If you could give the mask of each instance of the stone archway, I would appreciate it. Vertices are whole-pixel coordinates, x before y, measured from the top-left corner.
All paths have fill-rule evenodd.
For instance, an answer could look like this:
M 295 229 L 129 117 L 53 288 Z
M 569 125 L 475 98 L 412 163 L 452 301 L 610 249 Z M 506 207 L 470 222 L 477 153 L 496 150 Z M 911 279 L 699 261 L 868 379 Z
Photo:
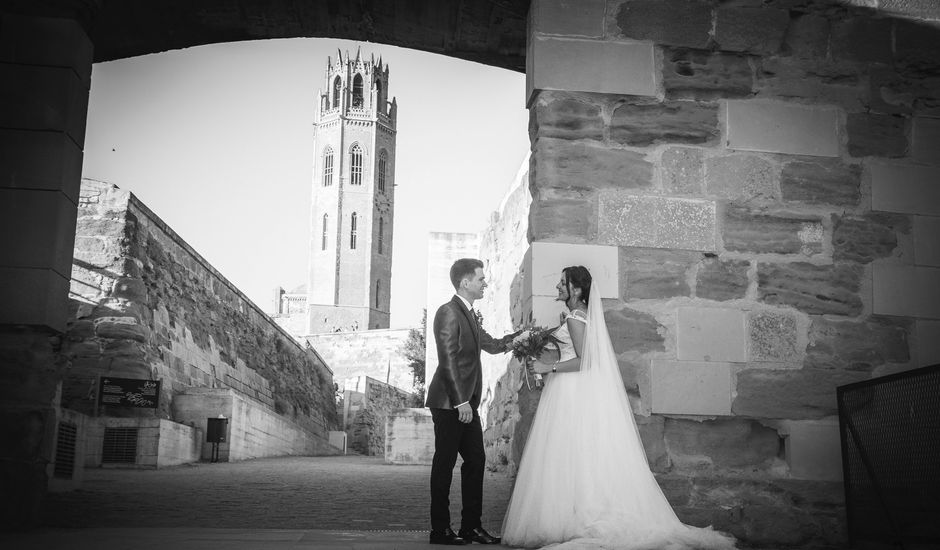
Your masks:
M 4 441 L 1 466 L 3 527 L 18 527 L 35 524 L 46 485 L 56 426 L 59 384 L 65 364 L 58 352 L 66 319 L 86 115 L 92 63 L 212 43 L 292 37 L 329 37 L 378 42 L 428 51 L 519 71 L 524 70 L 527 0 L 509 0 L 485 4 L 461 0 L 417 2 L 347 2 L 335 0 L 297 3 L 221 1 L 209 6 L 171 0 L 140 3 L 53 0 L 34 2 L 13 0 L 0 7 L 0 67 L 3 71 L 0 116 L 0 178 L 0 280 L 0 404 L 0 438 Z
M 841 543 L 838 507 L 808 511 L 765 500 L 769 495 L 790 494 L 797 501 L 821 489 L 831 492 L 839 477 L 832 393 L 834 386 L 940 360 L 940 268 L 937 181 L 940 176 L 940 56 L 937 8 L 916 3 L 861 0 L 715 2 L 711 0 L 583 0 L 573 12 L 570 3 L 552 0 L 491 2 L 347 2 L 318 1 L 308 13 L 285 4 L 219 2 L 210 10 L 174 0 L 131 7 L 127 3 L 7 2 L 0 29 L 3 92 L 2 129 L 0 341 L 3 380 L 0 428 L 7 453 L 3 458 L 4 526 L 34 522 L 46 481 L 59 371 L 57 352 L 64 316 L 91 62 L 220 41 L 312 35 L 387 42 L 519 70 L 526 63 L 531 114 L 533 211 L 523 300 L 536 319 L 546 314 L 559 251 L 607 273 L 608 320 L 639 414 L 653 469 L 676 473 L 690 504 L 731 478 L 739 487 L 705 509 L 687 505 L 685 512 L 757 543 Z M 763 527 L 782 522 L 789 526 L 777 534 Z

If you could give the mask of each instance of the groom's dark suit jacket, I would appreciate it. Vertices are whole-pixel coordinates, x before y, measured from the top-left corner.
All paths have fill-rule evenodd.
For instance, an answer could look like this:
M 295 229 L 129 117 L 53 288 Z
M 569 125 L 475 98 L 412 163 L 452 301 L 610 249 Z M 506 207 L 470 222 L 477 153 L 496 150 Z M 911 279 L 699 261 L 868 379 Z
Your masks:
M 434 317 L 433 329 L 438 355 L 438 367 L 427 389 L 426 406 L 430 408 L 452 409 L 467 401 L 475 411 L 480 404 L 482 389 L 482 370 L 480 358 L 481 349 L 491 353 L 505 352 L 506 346 L 498 340 L 494 339 L 480 327 L 473 314 L 459 298 L 455 296 L 451 300 L 440 307 Z

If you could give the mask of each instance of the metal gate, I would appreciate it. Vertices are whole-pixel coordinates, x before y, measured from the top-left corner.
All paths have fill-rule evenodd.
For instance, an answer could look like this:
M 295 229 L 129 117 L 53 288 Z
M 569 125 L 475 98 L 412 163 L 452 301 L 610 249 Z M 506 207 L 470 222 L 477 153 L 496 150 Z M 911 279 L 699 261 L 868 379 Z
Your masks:
M 137 446 L 138 438 L 138 428 L 134 427 L 127 428 L 107 427 L 104 432 L 102 459 L 102 463 L 136 463 Z
M 71 479 L 73 476 L 76 450 L 77 430 L 77 426 L 64 422 L 60 422 L 57 431 L 57 437 L 53 476 L 57 478 Z
M 849 537 L 851 547 L 879 545 L 904 548 L 914 546 L 940 544 L 940 417 L 940 365 L 927 367 L 839 387 L 837 392 Z

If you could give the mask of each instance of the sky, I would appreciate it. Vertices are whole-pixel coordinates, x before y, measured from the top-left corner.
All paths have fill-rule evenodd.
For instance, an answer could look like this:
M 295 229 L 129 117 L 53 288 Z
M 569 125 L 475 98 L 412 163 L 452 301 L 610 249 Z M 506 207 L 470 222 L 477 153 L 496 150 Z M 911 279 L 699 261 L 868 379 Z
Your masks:
M 512 182 L 529 148 L 523 74 L 433 54 L 372 43 L 319 39 L 291 39 L 217 44 L 97 64 L 93 68 L 82 176 L 108 182 L 133 193 L 264 311 L 271 312 L 274 287 L 290 290 L 307 282 L 313 154 L 313 122 L 319 89 L 324 89 L 327 57 L 336 58 L 337 50 L 382 59 L 390 68 L 388 91 L 398 102 L 394 236 L 391 308 L 391 328 L 418 326 L 425 303 L 428 232 L 480 232 Z

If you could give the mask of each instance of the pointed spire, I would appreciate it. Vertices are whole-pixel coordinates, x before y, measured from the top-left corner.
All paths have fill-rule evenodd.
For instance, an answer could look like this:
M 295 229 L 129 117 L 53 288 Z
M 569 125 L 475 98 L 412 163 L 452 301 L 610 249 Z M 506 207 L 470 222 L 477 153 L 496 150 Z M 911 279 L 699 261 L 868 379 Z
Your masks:
M 361 60 L 361 45 L 359 46 L 357 46 L 357 50 L 356 63 L 359 63 Z

